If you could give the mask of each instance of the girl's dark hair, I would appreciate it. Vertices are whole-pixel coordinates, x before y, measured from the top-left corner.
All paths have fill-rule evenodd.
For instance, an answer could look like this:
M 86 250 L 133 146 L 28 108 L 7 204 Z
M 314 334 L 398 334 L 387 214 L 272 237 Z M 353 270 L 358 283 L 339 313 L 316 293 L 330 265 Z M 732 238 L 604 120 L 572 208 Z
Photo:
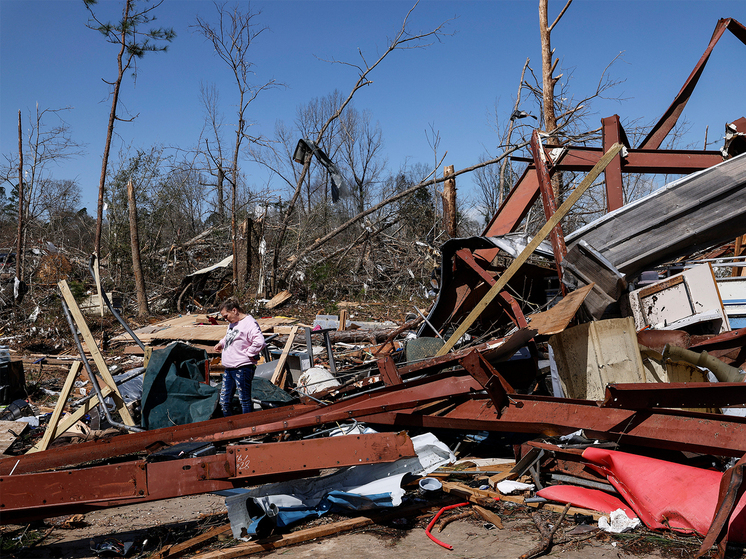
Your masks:
M 234 309 L 241 313 L 244 312 L 240 304 L 236 298 L 231 297 L 222 302 L 218 310 L 218 312 L 225 310 L 230 311 Z

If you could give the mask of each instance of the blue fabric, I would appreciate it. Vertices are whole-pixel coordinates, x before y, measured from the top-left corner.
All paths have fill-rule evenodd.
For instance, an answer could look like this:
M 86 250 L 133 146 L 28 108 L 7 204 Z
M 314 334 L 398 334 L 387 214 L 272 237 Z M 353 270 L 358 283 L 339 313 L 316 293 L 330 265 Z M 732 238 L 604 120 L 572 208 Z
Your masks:
M 372 509 L 393 507 L 391 493 L 385 493 L 370 495 L 353 494 L 341 491 L 332 491 L 314 507 L 280 508 L 276 516 L 272 517 L 262 512 L 252 518 L 246 534 L 253 537 L 267 532 L 274 526 L 283 528 L 309 518 L 317 518 L 329 512 L 367 511 Z M 254 508 L 262 510 L 258 507 L 253 506 L 249 508 L 250 512 Z
M 237 368 L 226 368 L 223 375 L 222 384 L 220 395 L 220 403 L 224 417 L 232 415 L 231 407 L 234 393 L 237 391 L 243 414 L 253 411 L 253 404 L 251 400 L 251 388 L 255 370 L 255 365 L 249 365 Z

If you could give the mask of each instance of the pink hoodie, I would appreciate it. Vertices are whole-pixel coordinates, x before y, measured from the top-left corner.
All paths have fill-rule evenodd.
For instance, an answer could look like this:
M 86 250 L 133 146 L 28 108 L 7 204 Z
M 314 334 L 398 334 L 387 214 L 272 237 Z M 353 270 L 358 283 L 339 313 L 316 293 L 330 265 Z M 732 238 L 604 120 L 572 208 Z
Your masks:
M 222 345 L 222 363 L 225 368 L 234 368 L 257 363 L 258 354 L 266 346 L 265 341 L 258 324 L 252 316 L 249 315 L 233 325 L 229 325 L 228 330 L 225 336 L 220 342 Z

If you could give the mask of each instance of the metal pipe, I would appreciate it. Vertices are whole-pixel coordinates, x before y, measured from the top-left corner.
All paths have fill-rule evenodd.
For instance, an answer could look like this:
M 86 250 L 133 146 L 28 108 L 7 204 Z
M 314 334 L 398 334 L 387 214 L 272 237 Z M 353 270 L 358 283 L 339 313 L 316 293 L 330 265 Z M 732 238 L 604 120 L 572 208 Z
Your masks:
M 79 337 L 77 333 L 77 328 L 74 323 L 68 307 L 63 297 L 61 297 L 62 306 L 64 313 L 72 332 L 74 340 L 81 356 L 82 362 L 87 372 L 98 397 L 100 406 L 103 408 L 106 418 L 112 426 L 123 428 L 129 431 L 138 432 L 145 431 L 137 427 L 127 425 L 123 423 L 114 421 L 105 402 L 96 378 L 87 360 Z
M 594 481 L 574 476 L 559 474 L 551 474 L 551 479 L 564 483 L 578 485 L 618 494 L 618 491 L 611 484 L 607 483 Z
M 428 326 L 432 329 L 439 338 L 445 342 L 446 341 L 443 337 L 438 331 L 429 321 L 419 309 L 415 306 L 414 307 L 416 311 L 427 325 Z
M 108 308 L 124 328 L 125 330 L 133 339 L 144 352 L 145 346 L 126 323 L 119 314 L 115 311 L 103 289 L 100 289 L 101 295 Z M 96 259 L 96 255 L 94 252 L 89 259 L 89 271 L 96 282 L 96 277 L 93 265 Z
M 718 359 L 711 356 L 705 351 L 699 353 L 678 347 L 667 343 L 662 354 L 664 359 L 682 360 L 700 367 L 706 367 L 715 375 L 720 382 L 743 382 L 746 378 L 746 372 L 731 366 Z

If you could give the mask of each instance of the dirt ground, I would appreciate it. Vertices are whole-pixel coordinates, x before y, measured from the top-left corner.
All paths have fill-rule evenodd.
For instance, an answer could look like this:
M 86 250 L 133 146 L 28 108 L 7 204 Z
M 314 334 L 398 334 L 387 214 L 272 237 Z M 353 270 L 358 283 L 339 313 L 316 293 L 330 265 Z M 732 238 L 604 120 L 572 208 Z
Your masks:
M 488 529 L 480 519 L 466 519 L 453 522 L 435 536 L 454 547 L 449 551 L 427 539 L 424 528 L 430 517 L 399 519 L 386 525 L 375 525 L 355 531 L 261 553 L 259 557 L 280 556 L 284 559 L 296 559 L 325 557 L 367 559 L 389 559 L 394 552 L 397 557 L 414 557 L 422 559 L 459 558 L 517 558 L 540 544 L 539 532 L 524 508 L 518 507 L 505 512 L 503 529 Z M 131 553 L 129 557 L 146 557 L 166 544 L 186 540 L 212 527 L 227 524 L 223 497 L 205 494 L 92 512 L 84 515 L 84 526 L 68 529 L 59 526 L 63 519 L 50 519 L 42 526 L 33 526 L 41 534 L 49 532 L 45 539 L 32 548 L 11 553 L 2 557 L 91 559 L 99 557 L 92 549 L 108 539 L 115 538 L 124 542 L 133 541 L 139 546 L 147 539 L 144 549 Z M 693 538 L 666 538 L 641 529 L 633 533 L 613 536 L 601 532 L 573 537 L 574 541 L 555 546 L 547 556 L 580 559 L 630 557 L 694 557 L 699 542 Z M 238 544 L 228 532 L 184 557 L 211 557 L 221 549 L 227 551 Z M 20 526 L 6 526 L 1 529 L 7 539 Z M 558 515 L 549 514 L 549 523 L 558 520 Z M 317 523 L 333 522 L 329 517 L 322 517 Z M 566 521 L 568 531 L 575 524 Z M 311 524 L 300 525 L 298 529 L 307 528 Z

